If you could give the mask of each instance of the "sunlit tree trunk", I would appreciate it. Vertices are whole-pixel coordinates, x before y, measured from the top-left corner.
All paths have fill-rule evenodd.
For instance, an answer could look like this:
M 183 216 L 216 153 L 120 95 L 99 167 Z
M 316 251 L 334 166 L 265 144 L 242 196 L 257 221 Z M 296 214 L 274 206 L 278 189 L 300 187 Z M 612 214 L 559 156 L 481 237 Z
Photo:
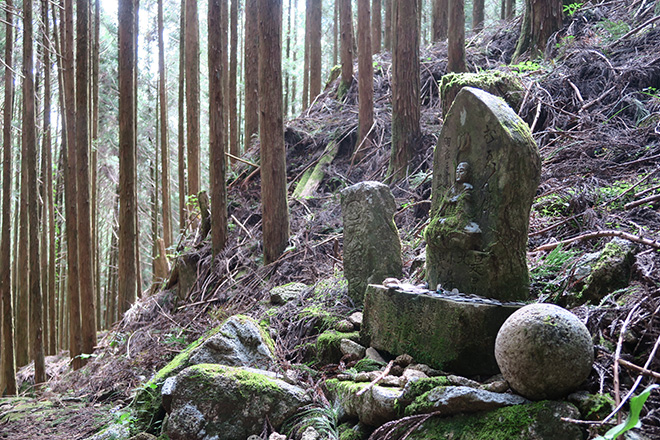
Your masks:
M 11 270 L 11 186 L 12 163 L 11 152 L 11 126 L 13 106 L 13 46 L 14 40 L 13 31 L 14 27 L 13 0 L 6 0 L 5 9 L 4 100 L 3 123 L 2 211 L 1 216 L 0 252 L 0 294 L 2 313 L 2 348 L 1 352 L 2 378 L 4 390 L 0 390 L 0 395 L 16 395 L 16 388 L 14 350 L 14 339 Z
M 278 259 L 286 247 L 289 236 L 289 224 L 287 200 L 286 175 L 282 97 L 281 28 L 282 0 L 258 0 L 260 45 L 259 46 L 259 82 L 260 98 L 259 102 L 260 114 L 261 194 L 262 200 L 264 263 L 268 264 Z
M 389 180 L 396 180 L 407 175 L 409 163 L 413 156 L 417 142 L 421 134 L 420 123 L 420 88 L 418 18 L 418 0 L 401 0 L 394 2 L 395 8 L 393 12 L 393 24 L 394 28 L 392 62 L 392 147 L 388 175 Z
M 465 27 L 464 0 L 448 0 L 449 11 L 448 22 L 448 59 L 447 72 L 462 72 L 466 71 L 465 58 Z
M 186 82 L 187 136 L 188 174 L 188 189 L 190 194 L 197 195 L 200 190 L 200 68 L 199 31 L 199 22 L 197 6 L 197 0 L 186 0 L 185 50 Z
M 224 90 L 223 83 L 225 75 L 223 60 L 226 56 L 226 27 L 224 30 L 221 15 L 222 3 L 227 0 L 209 0 L 208 13 L 208 55 L 209 77 L 209 138 L 211 197 L 211 217 L 212 251 L 215 256 L 221 251 L 225 244 L 227 225 L 225 176 L 226 172 L 225 147 L 223 132 L 224 122 Z
M 166 248 L 170 247 L 172 243 L 171 209 L 170 198 L 169 151 L 168 110 L 167 87 L 164 55 L 163 22 L 163 0 L 158 0 L 158 26 L 159 68 L 159 89 L 160 129 L 161 161 L 161 186 L 163 238 Z
M 258 62 L 259 52 L 259 41 L 257 13 L 257 0 L 246 0 L 245 7 L 244 70 L 245 91 L 244 130 L 244 151 L 248 150 L 253 136 L 257 134 L 259 130 L 259 83 L 258 78 L 259 72 Z

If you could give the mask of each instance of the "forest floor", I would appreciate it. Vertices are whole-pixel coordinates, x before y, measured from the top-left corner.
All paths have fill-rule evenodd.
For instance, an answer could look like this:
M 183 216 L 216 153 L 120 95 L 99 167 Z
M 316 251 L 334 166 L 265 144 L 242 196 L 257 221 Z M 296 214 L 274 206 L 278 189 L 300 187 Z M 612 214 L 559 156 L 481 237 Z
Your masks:
M 375 57 L 375 143 L 365 147 L 361 161 L 353 161 L 357 132 L 357 88 L 355 81 L 343 102 L 337 100 L 338 81 L 331 82 L 308 110 L 286 124 L 288 174 L 290 194 L 305 170 L 316 164 L 331 141 L 338 142 L 338 151 L 314 197 L 290 201 L 291 229 L 290 246 L 276 263 L 262 266 L 259 174 L 252 167 L 238 163 L 229 185 L 230 238 L 225 251 L 213 261 L 208 243 L 194 248 L 192 236 L 182 242 L 180 257 L 197 264 L 196 279 L 185 301 L 173 302 L 163 291 L 144 298 L 113 328 L 100 334 L 98 347 L 87 367 L 71 373 L 65 353 L 49 359 L 49 380 L 37 394 L 28 386 L 32 378 L 29 366 L 18 374 L 24 391 L 19 399 L 0 399 L 0 439 L 84 439 L 113 420 L 121 420 L 137 388 L 191 342 L 232 314 L 243 313 L 258 317 L 265 313 L 269 289 L 294 281 L 312 286 L 324 280 L 326 311 L 341 318 L 354 310 L 341 281 L 342 230 L 339 190 L 360 180 L 384 180 L 390 153 L 390 54 L 384 53 Z M 650 24 L 630 33 L 656 14 L 647 2 L 615 1 L 595 5 L 587 2 L 565 21 L 565 27 L 549 42 L 546 59 L 511 61 L 520 22 L 507 24 L 470 38 L 467 53 L 469 71 L 497 70 L 518 73 L 526 89 L 517 112 L 531 126 L 543 159 L 542 178 L 531 216 L 528 254 L 534 299 L 563 304 L 570 303 L 574 290 L 572 274 L 581 255 L 601 250 L 610 238 L 605 231 L 619 231 L 653 240 L 660 239 L 659 195 L 660 187 L 660 29 Z M 586 323 L 597 344 L 597 359 L 585 389 L 593 393 L 626 394 L 637 378 L 637 372 L 621 367 L 619 385 L 613 379 L 615 356 L 660 372 L 660 355 L 655 354 L 660 340 L 660 256 L 657 247 L 639 243 L 629 283 L 596 303 L 571 308 Z M 422 50 L 422 137 L 408 178 L 391 186 L 399 208 L 394 217 L 402 237 L 405 279 L 415 284 L 424 282 L 418 259 L 424 252 L 423 230 L 428 221 L 433 149 L 443 121 L 437 83 L 446 72 L 446 44 L 438 44 Z M 318 332 L 314 321 L 291 323 L 297 312 L 285 306 L 269 321 L 276 334 L 276 353 L 283 364 L 296 364 L 308 359 L 304 342 L 313 341 Z M 643 411 L 641 431 L 651 438 L 660 438 L 660 393 L 652 393 Z M 535 250 L 540 246 L 573 237 L 583 237 L 552 252 Z M 310 381 L 319 381 L 338 368 L 319 366 L 318 373 L 310 373 Z M 258 145 L 254 145 L 245 159 L 258 162 Z M 600 231 L 600 236 L 588 238 L 585 233 Z M 650 382 L 644 377 L 637 393 Z

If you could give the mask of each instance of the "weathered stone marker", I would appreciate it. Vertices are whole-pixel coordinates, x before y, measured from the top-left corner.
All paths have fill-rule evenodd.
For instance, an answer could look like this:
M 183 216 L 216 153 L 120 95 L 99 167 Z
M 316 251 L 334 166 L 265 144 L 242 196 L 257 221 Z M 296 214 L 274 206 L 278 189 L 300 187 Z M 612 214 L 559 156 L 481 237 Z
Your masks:
M 458 94 L 445 120 L 434 156 L 431 220 L 425 234 L 427 245 L 427 273 L 429 285 L 432 290 L 440 283 L 446 290 L 455 288 L 464 293 L 474 294 L 505 301 L 524 300 L 528 295 L 529 279 L 526 258 L 526 250 L 530 208 L 539 183 L 541 166 L 539 152 L 528 127 L 502 99 L 476 88 L 464 87 Z
M 386 277 L 402 277 L 401 245 L 397 230 L 393 220 L 395 201 L 388 186 L 378 182 L 366 181 L 348 187 L 341 192 L 341 200 L 344 231 L 343 254 L 344 274 L 348 282 L 348 294 L 357 304 L 362 305 L 366 286 L 371 283 L 380 284 Z

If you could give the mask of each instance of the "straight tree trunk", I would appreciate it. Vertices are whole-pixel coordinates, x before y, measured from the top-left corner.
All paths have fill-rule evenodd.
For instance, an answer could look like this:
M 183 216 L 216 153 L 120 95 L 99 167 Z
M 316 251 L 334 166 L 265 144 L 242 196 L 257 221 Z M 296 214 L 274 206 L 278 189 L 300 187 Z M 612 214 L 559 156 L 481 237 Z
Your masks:
M 25 1 L 23 5 L 23 107 L 22 141 L 24 155 L 23 159 L 26 163 L 28 187 L 29 219 L 29 277 L 31 357 L 34 361 L 35 375 L 34 380 L 37 385 L 45 382 L 45 368 L 43 343 L 42 302 L 39 244 L 39 212 L 40 204 L 38 192 L 36 129 L 35 101 L 33 31 L 33 14 L 32 1 Z
M 158 27 L 159 69 L 159 93 L 160 127 L 161 161 L 161 186 L 163 237 L 166 249 L 170 247 L 172 243 L 171 208 L 170 202 L 169 151 L 168 110 L 167 88 L 164 56 L 163 21 L 163 0 L 158 0 Z
M 511 20 L 515 15 L 515 0 L 502 0 L 505 1 L 505 14 L 504 18 L 508 19 L 506 20 Z
M 244 65 L 245 83 L 245 92 L 244 151 L 248 151 L 253 136 L 257 134 L 259 130 L 259 68 L 258 64 L 259 50 L 259 33 L 257 15 L 258 11 L 257 6 L 257 0 L 246 0 L 245 9 Z
M 385 49 L 391 51 L 392 49 L 392 20 L 393 4 L 393 0 L 385 0 L 384 38 L 384 45 Z
M 477 33 L 482 32 L 483 28 L 485 16 L 484 6 L 484 0 L 473 0 L 472 23 L 473 32 Z
M 197 195 L 200 190 L 200 75 L 199 23 L 197 0 L 186 0 L 186 26 L 185 30 L 186 70 L 186 88 L 187 132 L 188 178 L 188 187 L 190 195 Z
M 322 32 L 322 0 L 310 0 L 311 4 L 310 25 L 311 23 L 310 34 L 310 47 L 309 100 L 310 105 L 321 91 L 322 83 L 322 52 L 321 48 Z
M 96 336 L 96 322 L 93 255 L 93 246 L 91 230 L 90 181 L 89 159 L 90 141 L 89 125 L 90 121 L 89 77 L 90 69 L 89 20 L 90 0 L 77 0 L 76 77 L 76 134 L 77 168 L 78 236 L 80 298 L 81 305 L 82 327 L 82 352 L 86 354 L 92 354 L 97 341 Z M 84 365 L 87 359 L 82 359 Z
M 360 151 L 367 147 L 366 143 L 370 141 L 367 138 L 373 123 L 373 75 L 372 46 L 371 42 L 369 0 L 358 0 L 358 81 L 359 103 L 358 146 L 361 146 Z M 362 155 L 358 154 L 358 158 Z
M 179 229 L 182 234 L 186 231 L 186 200 L 188 192 L 185 175 L 186 164 L 185 157 L 185 60 L 185 0 L 181 0 L 180 21 L 179 56 L 179 77 L 178 100 L 178 170 L 179 192 Z
M 372 50 L 373 54 L 376 54 L 380 52 L 382 43 L 382 0 L 372 0 L 372 14 L 371 18 L 372 36 L 371 34 Z
M 304 50 L 303 78 L 302 99 L 302 110 L 304 110 L 308 107 L 310 102 L 309 95 L 309 82 L 310 58 L 311 12 L 311 0 L 305 0 L 305 27 Z
M 525 9 L 521 28 L 521 32 L 513 58 L 514 60 L 524 53 L 528 51 L 532 58 L 540 56 L 545 50 L 546 43 L 552 34 L 561 28 L 563 17 L 563 0 L 525 0 Z
M 406 176 L 408 171 L 408 166 L 414 154 L 416 144 L 421 134 L 420 123 L 420 86 L 418 21 L 417 0 L 401 0 L 394 3 L 393 20 L 394 32 L 392 62 L 392 146 L 390 163 L 388 173 L 388 179 L 394 181 Z
M 238 10 L 239 4 L 238 0 L 232 0 L 230 12 L 230 41 L 229 74 L 229 152 L 236 157 L 240 156 L 239 134 L 240 130 L 238 122 L 237 101 L 237 78 L 238 56 Z M 232 159 L 232 167 L 235 163 L 235 159 Z
M 136 268 L 137 257 L 136 252 L 137 229 L 135 221 L 137 209 L 135 171 L 136 143 L 135 120 L 136 116 L 135 99 L 135 76 L 136 64 L 135 29 L 134 22 L 137 12 L 136 0 L 119 0 L 119 146 L 119 170 L 120 174 L 119 193 L 120 212 L 119 219 L 118 293 L 119 291 L 118 310 L 120 315 L 127 311 L 136 300 L 138 288 Z
M 465 27 L 464 0 L 448 0 L 449 9 L 448 24 L 448 59 L 447 72 L 466 72 L 465 55 Z
M 226 174 L 225 146 L 223 133 L 224 121 L 224 89 L 223 85 L 225 73 L 222 59 L 226 57 L 226 43 L 226 29 L 223 29 L 223 21 L 221 15 L 222 3 L 227 0 L 209 0 L 208 13 L 208 55 L 209 77 L 209 145 L 210 161 L 211 217 L 212 249 L 214 256 L 221 252 L 226 242 L 227 219 Z
M 14 339 L 11 270 L 11 176 L 12 172 L 11 143 L 11 127 L 13 104 L 13 48 L 14 38 L 13 33 L 14 25 L 13 0 L 6 0 L 5 7 L 5 47 L 4 62 L 5 66 L 4 79 L 3 145 L 2 190 L 2 202 L 0 248 L 0 294 L 2 313 L 2 348 L 1 352 L 2 378 L 4 389 L 0 390 L 0 395 L 16 395 L 16 387 L 14 351 Z
M 350 87 L 352 83 L 353 71 L 353 50 L 352 19 L 352 15 L 351 0 L 338 0 L 340 3 L 341 40 L 341 62 L 342 66 L 340 90 L 344 92 L 340 92 L 340 98 L 343 98 L 343 96 Z
M 282 100 L 281 27 L 282 0 L 258 0 L 260 45 L 259 46 L 259 82 L 260 98 L 259 103 L 260 113 L 261 195 L 262 200 L 264 263 L 268 264 L 276 260 L 286 248 L 289 236 L 289 222 L 287 200 L 286 173 Z
M 336 66 L 338 64 L 339 56 L 339 32 L 340 23 L 339 16 L 339 0 L 335 0 L 333 8 L 333 66 Z M 289 0 L 291 4 L 292 0 Z
M 288 0 L 287 27 L 285 56 L 287 67 L 290 63 L 291 58 L 291 35 L 292 33 L 291 24 L 292 6 L 293 0 Z M 283 106 L 284 110 L 284 116 L 285 120 L 288 119 L 288 113 L 290 98 L 290 79 L 291 75 L 290 70 L 291 70 L 288 66 L 285 71 L 284 88 L 284 101 Z
M 291 114 L 296 116 L 296 106 L 297 84 L 297 75 L 292 75 L 291 94 L 290 93 Z M 293 66 L 297 65 L 297 57 L 298 53 L 297 48 L 297 32 L 293 32 L 293 43 L 292 56 Z M 297 19 L 298 15 L 297 12 L 294 12 L 293 25 L 293 29 L 297 29 Z M 294 10 L 297 11 L 298 9 L 298 0 L 294 0 Z
M 30 321 L 29 308 L 29 271 L 23 269 L 29 266 L 29 202 L 27 172 L 27 166 L 25 144 L 21 147 L 20 176 L 20 207 L 16 214 L 19 219 L 18 232 L 18 258 L 15 272 L 17 284 L 16 293 L 16 325 L 15 342 L 16 366 L 20 368 L 28 364 L 30 360 L 30 338 L 29 325 Z M 21 109 L 23 115 L 25 110 Z M 22 107 L 25 105 L 23 100 Z
M 229 21 L 229 8 L 228 3 L 230 0 L 221 1 L 221 18 L 220 22 L 221 30 L 221 34 L 223 49 L 221 59 L 221 65 L 224 72 L 229 72 L 229 50 L 230 52 L 228 35 Z M 226 153 L 229 153 L 229 107 L 228 103 L 229 89 L 229 74 L 224 74 L 222 84 L 225 104 L 223 107 L 223 126 L 222 135 Z
M 448 32 L 448 0 L 432 0 L 432 41 L 434 42 L 447 40 Z
M 96 318 L 97 330 L 102 330 L 102 307 L 100 273 L 100 256 L 98 218 L 98 151 L 97 153 L 98 141 L 99 107 L 99 76 L 100 22 L 100 0 L 95 0 L 94 13 L 93 41 L 91 62 L 92 86 L 92 120 L 91 124 L 92 130 L 92 154 L 91 159 L 92 175 L 92 231 L 94 262 L 94 274 L 96 298 Z

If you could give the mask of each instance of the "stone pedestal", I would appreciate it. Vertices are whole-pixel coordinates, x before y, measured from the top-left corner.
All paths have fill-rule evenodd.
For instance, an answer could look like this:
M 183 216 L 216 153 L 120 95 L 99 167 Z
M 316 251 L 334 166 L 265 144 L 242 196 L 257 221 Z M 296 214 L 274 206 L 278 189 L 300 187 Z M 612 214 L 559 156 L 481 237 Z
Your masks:
M 509 316 L 523 305 L 518 303 L 502 303 L 497 301 L 475 298 L 444 296 L 431 291 L 426 294 L 410 293 L 395 289 L 389 289 L 379 285 L 369 285 L 366 292 L 363 322 L 361 333 L 363 343 L 388 352 L 394 355 L 409 354 L 418 362 L 427 364 L 434 368 L 467 376 L 481 375 L 486 376 L 497 374 L 499 370 L 495 358 L 494 349 L 496 336 L 501 326 Z
M 523 300 L 528 297 L 529 281 L 526 257 L 526 250 L 530 210 L 540 179 L 541 164 L 538 150 L 527 125 L 502 99 L 476 88 L 464 87 L 458 94 L 445 120 L 434 155 L 434 163 L 430 223 L 425 233 L 427 244 L 427 277 L 432 290 L 439 284 L 449 290 L 456 288 L 462 292 L 508 301 Z

